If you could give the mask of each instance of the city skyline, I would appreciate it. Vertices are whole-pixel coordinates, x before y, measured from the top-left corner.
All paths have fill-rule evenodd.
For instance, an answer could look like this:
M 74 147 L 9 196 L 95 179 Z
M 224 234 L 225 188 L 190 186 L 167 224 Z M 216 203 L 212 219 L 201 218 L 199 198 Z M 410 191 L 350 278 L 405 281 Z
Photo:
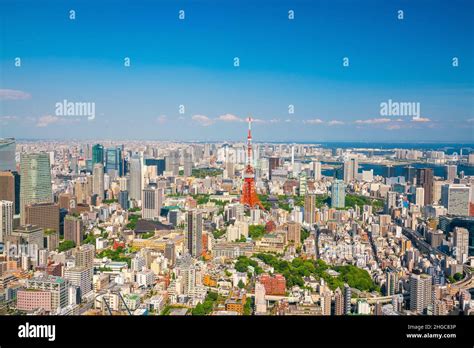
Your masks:
M 473 142 L 474 88 L 473 51 L 469 43 L 474 33 L 474 5 L 468 1 L 455 1 L 456 7 L 440 1 L 416 4 L 404 1 L 394 4 L 354 3 L 339 1 L 326 4 L 297 1 L 261 2 L 257 10 L 250 1 L 216 6 L 215 1 L 181 2 L 142 2 L 133 5 L 122 2 L 73 2 L 62 4 L 52 1 L 40 4 L 29 1 L 3 3 L 2 19 L 5 23 L 5 33 L 0 58 L 2 73 L 0 80 L 0 137 L 14 137 L 18 139 L 149 139 L 169 141 L 241 141 L 246 117 L 256 118 L 254 128 L 260 142 L 339 142 Z M 94 103 L 95 117 L 56 115 L 56 104 L 64 101 Z M 419 117 L 382 115 L 382 103 L 419 103 Z M 125 57 L 130 58 L 130 67 L 123 66 Z M 343 66 L 343 58 L 349 58 L 349 66 Z M 234 66 L 234 57 L 240 58 L 238 67 Z M 75 19 L 70 19 L 70 10 L 75 10 Z M 180 10 L 184 10 L 184 20 L 179 20 Z M 16 58 L 21 58 L 21 66 L 15 66 Z M 458 66 L 453 66 L 453 57 L 458 58 Z M 398 10 L 403 10 L 403 19 L 399 19 Z M 289 19 L 289 11 L 294 11 L 294 19 Z

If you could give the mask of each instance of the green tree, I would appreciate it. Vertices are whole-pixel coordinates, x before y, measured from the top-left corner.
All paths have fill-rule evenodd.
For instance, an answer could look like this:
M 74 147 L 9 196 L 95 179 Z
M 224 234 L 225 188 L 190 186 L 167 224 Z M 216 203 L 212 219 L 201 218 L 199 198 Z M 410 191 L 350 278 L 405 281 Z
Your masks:
M 245 285 L 242 280 L 239 280 L 238 285 L 239 288 L 242 289 L 246 286 Z

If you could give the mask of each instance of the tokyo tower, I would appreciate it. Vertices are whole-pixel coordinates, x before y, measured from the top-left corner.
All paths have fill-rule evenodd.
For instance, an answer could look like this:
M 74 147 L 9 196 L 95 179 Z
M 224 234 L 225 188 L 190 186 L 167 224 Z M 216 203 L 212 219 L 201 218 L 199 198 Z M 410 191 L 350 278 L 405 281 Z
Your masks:
M 255 184 L 255 173 L 252 164 L 252 145 L 251 124 L 252 120 L 249 116 L 248 123 L 247 150 L 247 163 L 243 174 L 244 182 L 242 189 L 241 202 L 244 205 L 249 208 L 254 208 L 257 206 L 264 210 L 264 208 L 258 197 L 256 193 Z

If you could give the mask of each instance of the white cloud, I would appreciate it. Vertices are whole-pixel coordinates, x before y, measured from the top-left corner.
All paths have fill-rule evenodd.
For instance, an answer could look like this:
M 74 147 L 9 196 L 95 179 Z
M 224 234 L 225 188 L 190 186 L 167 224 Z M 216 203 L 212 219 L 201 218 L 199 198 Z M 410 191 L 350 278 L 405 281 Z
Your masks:
M 336 120 L 332 120 L 328 122 L 329 127 L 330 126 L 338 125 L 342 125 L 345 123 L 342 121 Z
M 243 122 L 245 121 L 241 118 L 235 115 L 231 114 L 223 114 L 225 115 L 220 115 L 217 119 L 218 121 L 229 122 Z
M 208 117 L 204 115 L 193 115 L 192 118 L 192 120 L 199 124 L 203 126 L 208 126 L 214 123 L 214 121 Z
M 374 118 L 372 119 L 360 120 L 356 120 L 355 123 L 360 124 L 379 124 L 391 122 L 391 119 L 387 118 Z
M 20 100 L 29 99 L 32 97 L 29 93 L 18 90 L 4 89 L 0 89 L 0 100 Z
M 18 117 L 16 116 L 12 116 L 6 115 L 8 116 L 0 116 L 0 124 L 2 125 L 6 125 L 12 122 L 14 122 L 18 120 Z
M 305 124 L 320 124 L 324 123 L 324 121 L 318 118 L 314 119 L 303 120 L 304 125 Z
M 53 124 L 59 122 L 59 118 L 55 116 L 49 115 L 44 115 L 46 116 L 41 116 L 38 120 L 36 124 L 37 127 L 46 127 L 51 124 Z
M 428 118 L 419 117 L 415 117 L 411 120 L 414 122 L 429 122 L 432 121 Z

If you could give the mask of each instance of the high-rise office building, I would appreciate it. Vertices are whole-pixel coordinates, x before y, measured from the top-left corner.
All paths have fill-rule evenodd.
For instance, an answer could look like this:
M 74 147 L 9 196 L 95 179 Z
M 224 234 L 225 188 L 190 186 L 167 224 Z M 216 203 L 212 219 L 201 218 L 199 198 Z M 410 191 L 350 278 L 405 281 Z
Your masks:
M 16 144 L 15 139 L 11 138 L 7 138 L 5 139 L 0 139 L 0 171 L 16 171 L 16 159 L 15 161 Z
M 349 183 L 352 181 L 357 179 L 358 169 L 358 160 L 356 157 L 352 157 L 344 161 L 343 169 L 344 171 L 344 181 L 345 183 Z
M 314 194 L 308 194 L 305 196 L 304 205 L 304 222 L 309 225 L 311 226 L 315 223 L 315 219 L 316 199 L 316 195 Z
M 192 155 L 189 153 L 185 152 L 184 155 L 184 176 L 186 177 L 190 177 L 192 174 L 193 164 Z
M 457 165 L 445 165 L 445 179 L 448 181 L 453 182 L 454 180 L 457 176 Z
M 387 178 L 395 177 L 395 170 L 394 166 L 390 165 L 386 165 L 384 168 L 384 174 L 383 176 Z
M 417 176 L 416 179 L 416 183 L 418 187 L 423 187 L 424 191 L 424 204 L 427 205 L 431 205 L 433 202 L 433 169 L 431 168 L 419 168 L 416 172 Z
M 165 161 L 166 171 L 168 172 L 172 172 L 173 176 L 178 176 L 179 174 L 179 151 L 175 150 L 174 151 L 170 151 L 170 153 L 165 157 Z
M 416 187 L 415 194 L 415 204 L 421 207 L 422 207 L 425 205 L 424 200 L 425 195 L 424 188 L 422 187 Z
M 60 225 L 60 220 L 59 205 L 52 203 L 39 203 L 37 204 L 30 204 L 25 207 L 25 216 L 26 214 L 25 223 L 28 224 L 36 225 L 45 230 L 51 230 L 55 231 L 59 233 Z
M 161 210 L 163 203 L 163 189 L 159 188 L 152 187 L 148 187 L 143 190 L 142 217 L 145 219 L 158 219 L 160 215 Z
M 129 206 L 128 199 L 128 191 L 119 191 L 118 198 L 118 202 L 122 208 L 122 209 L 127 210 L 128 210 Z
M 287 225 L 287 237 L 288 241 L 290 241 L 294 243 L 295 247 L 299 247 L 301 244 L 301 226 L 299 223 L 295 222 L 288 222 Z
M 339 180 L 334 180 L 332 185 L 331 188 L 331 207 L 336 208 L 344 208 L 345 206 L 345 184 L 343 181 Z
M 75 258 L 75 266 L 78 267 L 84 267 L 89 269 L 93 269 L 93 265 L 95 252 L 95 247 L 91 244 L 85 244 L 76 249 Z
M 129 194 L 129 198 L 137 201 L 141 201 L 142 197 L 141 198 L 143 186 L 143 173 L 142 169 L 143 165 L 143 161 L 141 156 L 135 156 L 130 159 L 130 169 Z
M 64 220 L 64 240 L 69 240 L 74 242 L 76 246 L 80 245 L 83 239 L 83 223 L 81 218 L 71 215 L 67 215 Z
M 346 315 L 351 313 L 351 305 L 352 291 L 349 285 L 348 284 L 344 284 L 344 314 L 346 314 Z
M 166 259 L 168 260 L 170 265 L 173 266 L 175 265 L 176 259 L 175 248 L 175 244 L 172 242 L 168 242 L 165 246 L 165 252 L 164 254 Z
M 458 263 L 461 264 L 465 263 L 467 261 L 469 248 L 469 234 L 468 229 L 459 227 L 455 227 L 453 234 L 453 244 L 454 254 Z
M 0 200 L 0 243 L 4 243 L 6 237 L 11 235 L 13 231 L 13 223 L 14 207 L 13 202 L 10 201 Z
M 93 167 L 93 194 L 95 194 L 102 199 L 104 199 L 105 195 L 104 178 L 104 167 L 102 163 L 95 163 Z
M 428 306 L 432 303 L 432 277 L 427 274 L 421 274 L 413 273 L 410 278 L 410 310 L 414 311 L 418 313 L 423 314 L 426 310 Z
M 124 175 L 122 155 L 122 151 L 120 147 L 115 148 L 110 148 L 106 149 L 105 172 L 111 176 L 112 178 L 119 177 Z
M 190 210 L 187 214 L 187 221 L 186 234 L 187 248 L 190 254 L 194 257 L 200 257 L 202 253 L 202 229 L 203 225 L 202 216 L 202 212 L 195 210 Z
M 97 144 L 92 147 L 92 166 L 94 166 L 96 164 L 104 164 L 104 149 L 103 145 L 99 144 Z
M 471 187 L 461 184 L 446 184 L 441 187 L 441 204 L 448 209 L 447 210 L 448 214 L 453 215 L 465 216 L 469 216 L 469 207 L 471 191 Z
M 344 313 L 344 297 L 340 288 L 336 288 L 334 298 L 335 305 L 334 312 L 335 315 L 343 315 Z
M 321 167 L 321 162 L 317 161 L 313 162 L 313 170 L 314 180 L 318 181 L 321 180 L 322 176 L 321 171 L 322 165 Z
M 3 200 L 13 202 L 15 206 L 16 197 L 15 194 L 15 178 L 12 172 L 6 171 L 2 172 L 0 172 L 0 200 Z
M 30 204 L 39 203 L 53 203 L 51 176 L 49 154 L 45 153 L 32 153 L 30 154 L 22 154 L 20 161 L 21 180 L 20 187 L 20 211 L 21 223 L 25 225 L 26 218 L 25 211 L 25 207 Z
M 64 273 L 64 278 L 68 280 L 70 284 L 75 286 L 79 288 L 79 295 L 81 298 L 87 294 L 92 290 L 92 277 L 93 273 L 92 269 L 84 267 L 77 267 L 67 268 Z
M 278 157 L 271 157 L 267 160 L 269 160 L 269 179 L 273 178 L 272 177 L 272 174 L 273 170 L 277 169 L 280 165 L 280 158 Z
M 416 168 L 409 166 L 405 167 L 404 168 L 404 176 L 407 182 L 411 183 L 413 185 L 416 180 Z
M 389 267 L 385 272 L 386 279 L 385 288 L 386 296 L 391 296 L 395 295 L 398 291 L 398 274 L 395 269 Z

